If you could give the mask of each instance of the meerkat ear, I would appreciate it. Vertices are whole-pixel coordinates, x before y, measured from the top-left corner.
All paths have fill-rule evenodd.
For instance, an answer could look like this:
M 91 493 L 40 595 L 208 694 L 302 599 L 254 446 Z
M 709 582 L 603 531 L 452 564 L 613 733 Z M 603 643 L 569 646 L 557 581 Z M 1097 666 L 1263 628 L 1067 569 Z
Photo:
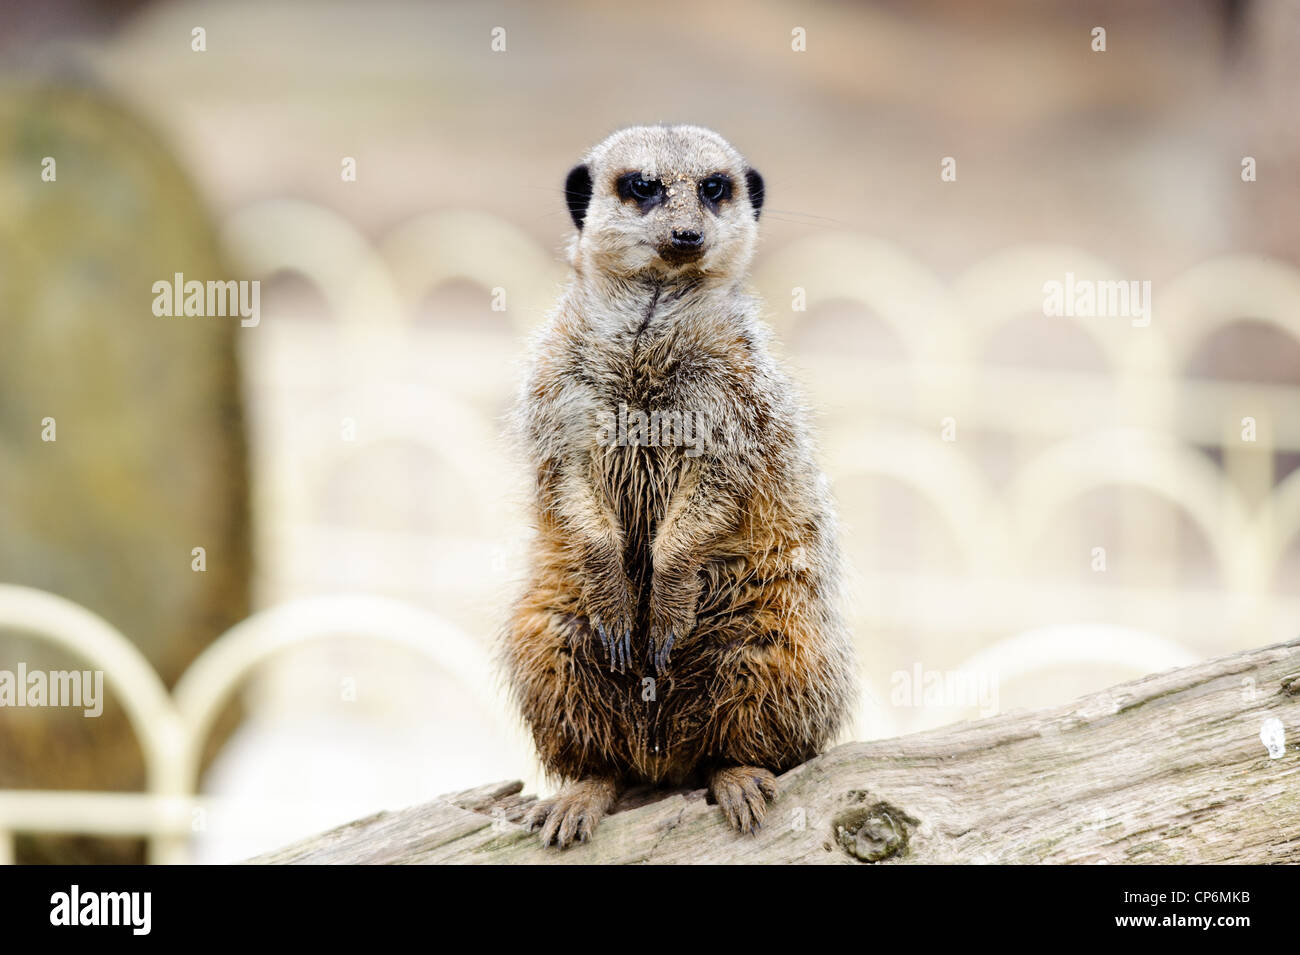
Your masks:
M 565 184 L 565 194 L 567 205 L 576 227 L 581 231 L 592 192 L 592 181 L 589 169 L 585 164 L 580 164 L 572 169 L 568 174 Z
M 745 174 L 747 190 L 753 209 L 754 218 L 758 220 L 764 199 L 764 182 L 762 176 L 754 168 L 748 168 Z

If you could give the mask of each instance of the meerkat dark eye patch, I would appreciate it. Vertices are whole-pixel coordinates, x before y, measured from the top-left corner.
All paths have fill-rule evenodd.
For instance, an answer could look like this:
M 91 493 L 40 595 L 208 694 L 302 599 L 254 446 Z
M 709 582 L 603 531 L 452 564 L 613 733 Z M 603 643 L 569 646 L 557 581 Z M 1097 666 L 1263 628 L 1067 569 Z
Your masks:
M 637 171 L 620 176 L 616 183 L 617 192 L 621 200 L 636 202 L 643 213 L 664 200 L 665 191 L 661 181 L 647 178 Z
M 745 175 L 747 190 L 753 210 L 754 217 L 758 220 L 764 200 L 764 182 L 762 177 L 754 168 L 748 168 Z
M 578 165 L 569 172 L 565 184 L 565 196 L 567 205 L 576 227 L 581 231 L 592 193 L 592 180 L 587 165 Z

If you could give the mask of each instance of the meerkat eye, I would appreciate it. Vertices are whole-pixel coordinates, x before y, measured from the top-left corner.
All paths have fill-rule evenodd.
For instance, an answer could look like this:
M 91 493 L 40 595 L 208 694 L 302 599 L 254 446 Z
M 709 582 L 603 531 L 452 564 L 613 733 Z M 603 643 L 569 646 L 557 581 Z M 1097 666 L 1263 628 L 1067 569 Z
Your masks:
M 730 198 L 731 192 L 731 182 L 727 176 L 719 174 L 711 176 L 701 181 L 699 187 L 699 193 L 702 200 L 709 205 L 715 205 L 726 199 Z
M 630 182 L 629 188 L 633 195 L 640 200 L 644 200 L 652 198 L 658 192 L 659 186 L 658 182 L 646 180 L 641 178 L 636 178 Z
M 620 178 L 618 184 L 620 197 L 625 199 L 632 198 L 641 204 L 655 199 L 661 194 L 663 187 L 661 181 L 648 179 L 638 173 L 632 173 Z

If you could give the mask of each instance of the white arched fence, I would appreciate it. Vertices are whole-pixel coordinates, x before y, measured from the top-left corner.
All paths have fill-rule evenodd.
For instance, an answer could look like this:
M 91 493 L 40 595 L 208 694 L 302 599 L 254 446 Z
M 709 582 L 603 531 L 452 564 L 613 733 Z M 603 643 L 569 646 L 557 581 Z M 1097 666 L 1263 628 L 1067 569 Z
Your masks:
M 360 635 L 398 645 L 422 655 L 455 678 L 481 707 L 485 719 L 500 723 L 503 739 L 511 736 L 494 694 L 489 657 L 476 641 L 432 612 L 379 595 L 346 595 L 303 598 L 261 611 L 228 630 L 196 658 L 170 693 L 144 656 L 126 637 L 97 615 L 55 594 L 16 585 L 0 584 L 0 627 L 37 636 L 87 661 L 117 694 L 138 737 L 146 766 L 145 791 L 137 793 L 0 790 L 0 862 L 12 862 L 12 835 L 16 832 L 50 831 L 147 837 L 151 863 L 187 862 L 195 812 L 202 804 L 197 792 L 199 760 L 214 719 L 242 681 L 269 658 L 283 650 L 331 637 Z

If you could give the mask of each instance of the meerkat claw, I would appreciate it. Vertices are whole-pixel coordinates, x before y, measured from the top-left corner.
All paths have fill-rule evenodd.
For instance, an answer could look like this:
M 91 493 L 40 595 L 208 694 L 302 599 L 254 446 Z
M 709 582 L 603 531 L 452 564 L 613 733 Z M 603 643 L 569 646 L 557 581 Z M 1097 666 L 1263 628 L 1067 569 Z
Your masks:
M 667 635 L 659 646 L 655 648 L 653 656 L 653 661 L 657 671 L 661 672 L 666 668 L 669 661 L 671 651 L 674 645 L 676 638 L 674 631 L 669 631 Z
M 631 630 L 626 627 L 616 628 L 606 625 L 599 617 L 591 616 L 590 621 L 591 627 L 596 633 L 604 649 L 608 654 L 611 671 L 619 672 L 626 668 L 630 662 L 631 654 Z
M 611 652 L 608 634 L 602 622 L 597 618 L 593 617 L 590 622 L 592 628 L 596 633 L 601 643 L 602 647 Z

